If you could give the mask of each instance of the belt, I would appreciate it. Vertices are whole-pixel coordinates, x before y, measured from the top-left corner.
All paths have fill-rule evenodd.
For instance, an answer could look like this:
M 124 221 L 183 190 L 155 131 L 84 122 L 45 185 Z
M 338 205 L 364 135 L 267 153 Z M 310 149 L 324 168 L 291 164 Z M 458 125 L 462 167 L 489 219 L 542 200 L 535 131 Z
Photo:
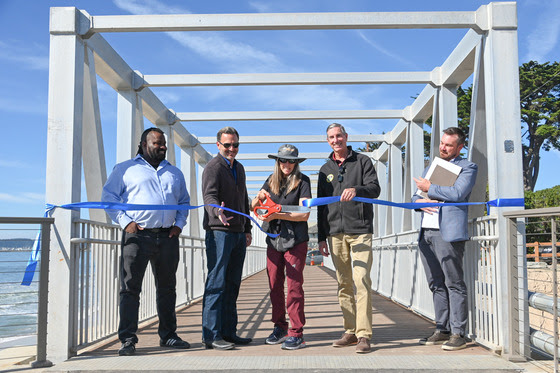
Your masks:
M 170 231 L 171 227 L 167 227 L 169 228 L 145 228 L 142 230 L 148 232 L 152 233 L 167 232 L 169 232 Z

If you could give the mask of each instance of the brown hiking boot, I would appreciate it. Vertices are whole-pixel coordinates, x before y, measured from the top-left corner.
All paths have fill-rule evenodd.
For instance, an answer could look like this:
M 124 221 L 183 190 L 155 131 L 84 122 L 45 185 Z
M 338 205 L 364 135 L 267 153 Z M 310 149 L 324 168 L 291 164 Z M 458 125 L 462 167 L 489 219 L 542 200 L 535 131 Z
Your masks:
M 358 340 L 358 339 L 355 334 L 344 333 L 340 339 L 334 342 L 333 342 L 332 346 L 335 347 L 346 347 L 348 346 L 357 344 Z
M 356 353 L 367 353 L 371 351 L 370 340 L 364 337 L 360 337 L 358 340 L 358 342 L 356 348 Z

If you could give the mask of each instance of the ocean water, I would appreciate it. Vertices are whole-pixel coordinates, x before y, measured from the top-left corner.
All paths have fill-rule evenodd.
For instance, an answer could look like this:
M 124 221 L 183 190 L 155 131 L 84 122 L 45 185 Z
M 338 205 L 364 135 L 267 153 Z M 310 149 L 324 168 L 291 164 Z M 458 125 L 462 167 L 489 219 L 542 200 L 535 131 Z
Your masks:
M 30 345 L 34 343 L 37 327 L 38 291 L 38 273 L 35 273 L 34 282 L 29 286 L 20 285 L 30 256 L 30 250 L 26 251 L 0 251 L 0 350 L 5 347 L 17 345 Z

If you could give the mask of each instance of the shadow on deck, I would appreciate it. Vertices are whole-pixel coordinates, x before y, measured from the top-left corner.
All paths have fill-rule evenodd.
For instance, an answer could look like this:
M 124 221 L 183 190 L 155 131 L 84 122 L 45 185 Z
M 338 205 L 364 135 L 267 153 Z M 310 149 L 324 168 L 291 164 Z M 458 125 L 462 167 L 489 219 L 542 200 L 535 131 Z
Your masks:
M 325 267 L 309 267 L 305 269 L 306 324 L 304 334 L 307 348 L 293 351 L 283 351 L 279 345 L 270 346 L 263 343 L 273 328 L 270 318 L 271 307 L 265 270 L 243 281 L 238 303 L 239 313 L 238 335 L 254 338 L 252 344 L 227 351 L 205 350 L 201 342 L 201 301 L 178 312 L 178 335 L 192 344 L 190 350 L 177 350 L 160 348 L 157 333 L 157 322 L 140 330 L 136 356 L 120 357 L 116 354 L 121 343 L 113 341 L 48 369 L 43 372 L 130 371 L 162 371 L 166 372 L 215 371 L 263 371 L 272 369 L 307 370 L 316 372 L 331 371 L 390 371 L 445 372 L 452 371 L 517 372 L 523 369 L 495 355 L 474 343 L 470 343 L 467 349 L 452 352 L 444 351 L 438 346 L 419 346 L 418 339 L 430 334 L 434 327 L 432 323 L 378 295 L 373 297 L 374 321 L 372 353 L 356 355 L 354 347 L 342 348 L 332 348 L 332 341 L 339 338 L 342 332 L 342 318 L 336 295 L 337 287 L 333 272 Z

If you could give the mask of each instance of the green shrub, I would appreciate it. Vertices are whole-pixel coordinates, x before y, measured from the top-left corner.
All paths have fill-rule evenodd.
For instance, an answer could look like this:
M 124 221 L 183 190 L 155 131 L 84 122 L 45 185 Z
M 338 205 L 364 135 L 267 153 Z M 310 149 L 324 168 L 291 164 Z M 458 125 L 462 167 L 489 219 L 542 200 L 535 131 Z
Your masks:
M 540 190 L 535 192 L 529 191 L 525 191 L 525 209 L 536 209 L 560 206 L 560 185 L 556 186 L 551 188 Z M 535 242 L 551 242 L 551 227 L 550 218 L 546 217 L 546 218 L 529 218 L 526 225 L 526 242 L 530 243 Z M 556 217 L 557 224 L 560 228 L 560 219 Z

